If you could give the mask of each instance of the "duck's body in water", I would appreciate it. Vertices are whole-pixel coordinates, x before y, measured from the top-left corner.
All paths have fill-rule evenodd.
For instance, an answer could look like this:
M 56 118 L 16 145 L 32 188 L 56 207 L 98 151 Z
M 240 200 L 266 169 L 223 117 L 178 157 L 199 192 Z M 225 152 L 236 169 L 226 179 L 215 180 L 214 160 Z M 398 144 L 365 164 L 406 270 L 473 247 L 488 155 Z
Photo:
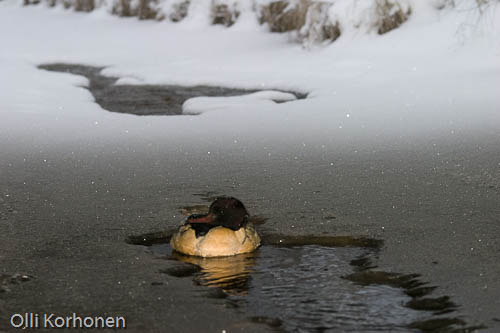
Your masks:
M 260 244 L 260 238 L 255 230 L 248 221 L 248 213 L 242 202 L 235 198 L 231 197 L 218 197 L 210 206 L 208 214 L 197 214 L 189 216 L 186 222 L 171 238 L 170 244 L 173 249 L 181 253 L 195 256 L 208 257 L 229 256 L 244 253 L 253 252 Z

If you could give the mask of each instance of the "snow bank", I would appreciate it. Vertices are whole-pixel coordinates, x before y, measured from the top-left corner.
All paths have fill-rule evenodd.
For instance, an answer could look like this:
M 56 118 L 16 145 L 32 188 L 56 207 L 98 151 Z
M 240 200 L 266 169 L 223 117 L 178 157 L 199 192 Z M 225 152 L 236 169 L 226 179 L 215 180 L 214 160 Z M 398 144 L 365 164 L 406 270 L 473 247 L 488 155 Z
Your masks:
M 72 8 L 76 11 L 90 12 L 100 8 L 109 14 L 126 17 L 135 16 L 142 20 L 150 19 L 177 22 L 185 20 L 197 25 L 221 25 L 230 27 L 240 20 L 253 21 L 265 25 L 272 32 L 288 32 L 291 38 L 302 43 L 306 47 L 310 47 L 314 44 L 334 41 L 343 34 L 355 31 L 384 34 L 397 28 L 406 22 L 414 12 L 414 8 L 431 7 L 438 10 L 457 6 L 458 10 L 466 8 L 480 11 L 496 2 L 492 0 L 479 2 L 471 0 L 458 1 L 446 0 L 286 0 L 146 0 L 23 0 L 24 5 L 45 3 L 49 6 L 62 6 L 66 8 Z
M 296 100 L 296 96 L 290 93 L 286 93 L 277 91 L 261 91 L 254 93 L 240 96 L 224 97 L 198 97 L 189 99 L 183 103 L 183 113 L 195 115 L 214 110 L 225 110 L 223 109 L 231 110 L 240 109 L 251 104 L 255 108 L 260 108 L 267 105 L 269 103 L 286 102 Z
M 500 94 L 500 53 L 498 20 L 490 20 L 486 28 L 462 34 L 459 29 L 470 19 L 476 23 L 471 11 L 438 10 L 429 2 L 419 4 L 410 0 L 412 14 L 404 24 L 388 33 L 378 36 L 376 29 L 367 34 L 355 27 L 357 15 L 369 13 L 369 6 L 352 7 L 339 1 L 330 8 L 329 15 L 345 20 L 343 33 L 334 43 L 307 51 L 281 34 L 263 33 L 263 28 L 243 10 L 232 26 L 211 25 L 209 18 L 203 21 L 197 15 L 210 8 L 210 2 L 197 2 L 199 9 L 189 12 L 181 22 L 124 19 L 109 15 L 104 7 L 85 15 L 68 11 L 59 6 L 51 10 L 41 6 L 21 7 L 18 1 L 4 0 L 0 2 L 0 31 L 4 31 L 0 56 L 0 138 L 30 144 L 64 144 L 82 137 L 85 142 L 126 142 L 131 136 L 147 141 L 159 140 L 176 146 L 201 145 L 216 149 L 230 145 L 258 148 L 281 144 L 313 144 L 324 149 L 346 142 L 352 144 L 362 141 L 375 144 L 384 138 L 396 139 L 415 137 L 430 141 L 438 135 L 453 139 L 464 131 L 500 133 Z M 189 100 L 185 106 L 186 112 L 202 112 L 202 116 L 140 117 L 105 112 L 94 101 L 82 77 L 39 70 L 36 65 L 57 62 L 104 66 L 103 74 L 121 78 L 121 84 L 176 84 L 185 86 L 206 85 L 231 87 L 250 90 L 274 90 L 308 92 L 308 98 L 284 103 L 275 103 L 258 95 L 228 99 Z M 498 7 L 491 7 L 484 17 L 499 17 Z M 350 22 L 341 12 L 355 10 Z

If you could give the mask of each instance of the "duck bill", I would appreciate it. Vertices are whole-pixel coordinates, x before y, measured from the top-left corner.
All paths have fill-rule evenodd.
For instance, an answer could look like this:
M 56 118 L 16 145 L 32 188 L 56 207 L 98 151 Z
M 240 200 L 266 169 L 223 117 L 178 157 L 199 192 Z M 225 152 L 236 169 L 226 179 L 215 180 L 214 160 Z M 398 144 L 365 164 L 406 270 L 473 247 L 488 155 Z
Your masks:
M 196 215 L 191 215 L 187 220 L 188 223 L 201 223 L 210 224 L 214 222 L 215 222 L 216 218 L 215 214 L 208 214 L 204 215 L 200 214 L 194 214 Z

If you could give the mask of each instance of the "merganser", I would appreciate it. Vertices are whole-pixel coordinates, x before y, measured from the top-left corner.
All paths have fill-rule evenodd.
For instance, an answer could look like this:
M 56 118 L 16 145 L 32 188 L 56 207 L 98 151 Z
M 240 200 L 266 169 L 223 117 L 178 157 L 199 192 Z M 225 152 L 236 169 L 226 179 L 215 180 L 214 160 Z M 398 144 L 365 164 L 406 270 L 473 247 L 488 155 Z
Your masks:
M 218 198 L 210 205 L 208 214 L 194 214 L 188 217 L 184 225 L 182 225 L 172 237 L 170 241 L 171 248 L 176 251 L 187 255 L 205 257 L 211 257 L 230 256 L 254 251 L 260 244 L 260 237 L 252 226 L 248 221 L 249 214 L 241 201 L 233 197 L 229 197 L 224 196 Z

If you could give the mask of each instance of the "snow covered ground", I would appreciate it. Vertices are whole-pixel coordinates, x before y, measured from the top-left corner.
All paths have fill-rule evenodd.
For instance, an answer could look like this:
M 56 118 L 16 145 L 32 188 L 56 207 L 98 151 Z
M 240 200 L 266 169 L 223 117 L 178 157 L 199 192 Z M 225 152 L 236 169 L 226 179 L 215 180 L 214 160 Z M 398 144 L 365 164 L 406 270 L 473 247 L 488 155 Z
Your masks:
M 253 145 L 257 143 L 264 145 L 282 142 L 322 144 L 355 140 L 373 141 L 377 137 L 428 137 L 429 133 L 452 138 L 463 130 L 496 131 L 500 130 L 500 23 L 500 6 L 491 6 L 479 21 L 477 11 L 447 9 L 439 11 L 428 2 L 416 2 L 410 19 L 399 28 L 383 35 L 354 29 L 345 31 L 339 39 L 330 45 L 313 47 L 310 51 L 290 41 L 286 34 L 270 33 L 256 22 L 255 14 L 243 13 L 232 27 L 212 26 L 195 11 L 180 23 L 148 21 L 110 16 L 105 8 L 83 14 L 43 5 L 22 7 L 19 1 L 3 0 L 0 4 L 1 47 L 0 52 L 0 135 L 15 144 L 55 144 L 83 138 L 123 140 L 131 136 L 152 140 L 159 136 L 177 142 Z M 186 101 L 186 113 L 204 113 L 198 116 L 142 117 L 104 112 L 93 100 L 93 96 L 84 87 L 88 81 L 82 77 L 39 70 L 36 65 L 54 62 L 107 66 L 102 73 L 122 78 L 117 83 L 195 85 L 200 84 L 253 89 L 278 89 L 309 93 L 308 99 L 279 104 L 257 98 L 236 97 Z

